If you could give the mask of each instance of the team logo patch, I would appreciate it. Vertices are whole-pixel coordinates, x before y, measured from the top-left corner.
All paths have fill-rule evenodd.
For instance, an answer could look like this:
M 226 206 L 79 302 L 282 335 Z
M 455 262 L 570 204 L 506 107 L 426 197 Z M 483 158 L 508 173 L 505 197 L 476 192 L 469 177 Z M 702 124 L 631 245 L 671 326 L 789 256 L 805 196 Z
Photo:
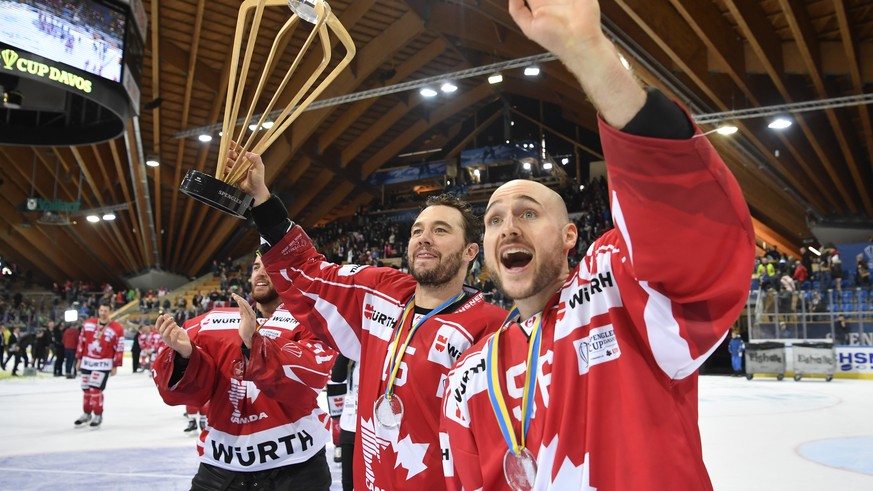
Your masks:
M 588 373 L 590 367 L 617 359 L 621 353 L 619 345 L 612 325 L 607 325 L 593 329 L 589 332 L 589 336 L 579 339 L 573 343 L 577 353 L 577 359 L 580 375 Z
M 454 363 L 458 360 L 460 356 L 470 345 L 470 343 L 451 326 L 443 324 L 437 332 L 428 354 L 428 360 L 432 362 L 437 363 L 447 368 L 451 368 Z

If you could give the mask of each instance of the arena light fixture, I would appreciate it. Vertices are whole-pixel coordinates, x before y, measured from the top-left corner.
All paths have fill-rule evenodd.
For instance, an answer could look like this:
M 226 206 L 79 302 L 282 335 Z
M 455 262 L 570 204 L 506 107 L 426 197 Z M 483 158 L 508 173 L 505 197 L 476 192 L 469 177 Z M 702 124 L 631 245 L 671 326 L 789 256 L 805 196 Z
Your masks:
M 536 65 L 532 65 L 525 68 L 523 72 L 525 76 L 534 77 L 534 76 L 538 76 L 540 73 L 540 67 Z
M 159 167 L 160 165 L 160 161 L 159 161 L 157 156 L 155 155 L 149 155 L 146 160 L 146 165 L 150 167 Z
M 565 157 L 561 160 L 562 165 L 567 165 L 569 162 L 569 158 Z
M 500 83 L 503 81 L 503 77 L 501 73 L 497 72 L 488 76 L 487 80 L 489 84 L 493 84 L 492 85 Z
M 553 166 L 551 162 L 545 162 L 543 165 L 543 169 L 546 170 L 552 170 Z
M 779 117 L 768 124 L 768 128 L 772 129 L 781 130 L 785 129 L 791 126 L 792 122 L 788 119 L 783 117 Z
M 440 90 L 445 93 L 452 93 L 458 90 L 458 86 L 451 82 L 446 82 L 441 85 Z
M 717 133 L 724 136 L 731 135 L 737 133 L 739 129 L 736 125 L 728 124 L 724 124 L 719 126 L 716 130 Z
M 437 91 L 432 88 L 428 87 L 425 87 L 420 90 L 420 94 L 424 97 L 426 98 L 430 98 L 434 97 L 438 94 Z
M 201 134 L 198 136 L 198 140 L 205 143 L 209 142 L 212 140 L 212 136 L 208 134 Z
M 100 221 L 100 217 L 96 215 L 88 215 L 86 218 L 87 221 L 91 223 L 97 223 Z
M 105 221 L 112 221 L 116 219 L 116 215 L 114 213 L 110 212 L 102 215 L 102 219 Z

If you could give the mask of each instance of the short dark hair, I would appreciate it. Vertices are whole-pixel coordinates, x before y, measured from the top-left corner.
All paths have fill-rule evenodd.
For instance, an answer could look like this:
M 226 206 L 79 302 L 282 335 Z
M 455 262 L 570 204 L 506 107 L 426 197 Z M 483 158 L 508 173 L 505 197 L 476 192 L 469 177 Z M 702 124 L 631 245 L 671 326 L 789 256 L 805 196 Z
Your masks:
M 106 306 L 111 309 L 111 304 L 110 300 L 104 299 L 103 299 L 99 301 L 98 308 L 102 306 Z
M 464 227 L 464 233 L 466 244 L 479 243 L 483 233 L 483 227 L 482 222 L 473 212 L 470 204 L 450 193 L 445 193 L 428 197 L 425 203 L 425 207 L 438 206 L 445 206 L 457 209 L 461 214 Z

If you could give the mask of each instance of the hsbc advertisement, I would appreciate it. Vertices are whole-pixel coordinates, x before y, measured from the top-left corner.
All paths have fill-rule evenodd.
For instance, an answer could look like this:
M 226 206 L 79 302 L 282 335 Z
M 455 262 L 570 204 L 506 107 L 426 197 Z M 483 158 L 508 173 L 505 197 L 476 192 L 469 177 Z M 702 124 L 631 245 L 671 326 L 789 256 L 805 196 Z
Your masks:
M 836 353 L 837 358 L 836 363 L 836 374 L 857 374 L 863 376 L 860 378 L 873 378 L 873 346 L 837 346 Z

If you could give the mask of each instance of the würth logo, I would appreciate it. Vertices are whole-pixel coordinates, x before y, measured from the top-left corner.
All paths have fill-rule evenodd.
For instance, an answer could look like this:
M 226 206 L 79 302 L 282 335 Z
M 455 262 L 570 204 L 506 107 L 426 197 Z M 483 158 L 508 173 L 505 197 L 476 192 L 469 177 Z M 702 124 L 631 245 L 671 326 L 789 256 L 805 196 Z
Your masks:
M 557 305 L 557 309 L 556 318 L 559 323 L 564 318 L 566 311 L 566 302 L 561 302 Z
M 392 327 L 395 321 L 394 317 L 390 317 L 386 314 L 380 312 L 376 310 L 372 304 L 365 304 L 364 311 L 364 315 L 365 319 L 369 320 L 387 327 Z
M 439 352 L 441 352 L 445 351 L 446 345 L 448 341 L 447 337 L 442 335 L 438 335 L 436 341 L 435 345 L 435 349 Z

